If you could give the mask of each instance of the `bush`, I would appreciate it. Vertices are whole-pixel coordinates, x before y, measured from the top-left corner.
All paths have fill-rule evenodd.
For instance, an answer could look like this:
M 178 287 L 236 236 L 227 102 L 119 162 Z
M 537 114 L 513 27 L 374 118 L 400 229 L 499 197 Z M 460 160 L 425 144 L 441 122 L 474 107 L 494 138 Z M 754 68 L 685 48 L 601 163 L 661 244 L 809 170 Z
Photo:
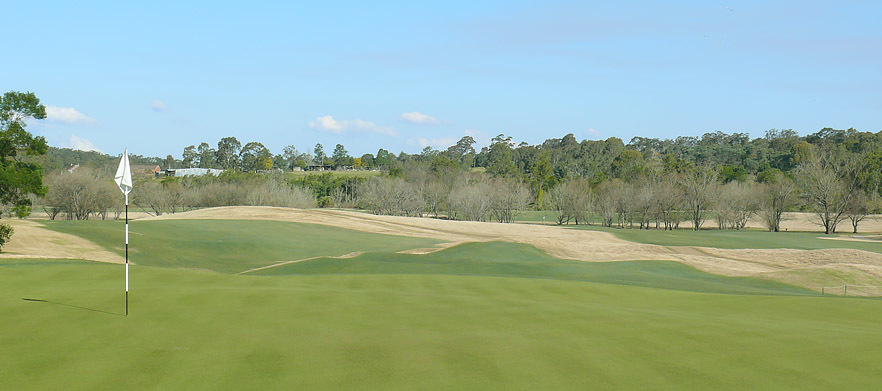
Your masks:
M 0 224 L 0 252 L 2 252 L 2 248 L 9 240 L 14 232 L 14 230 L 11 226 L 4 224 Z

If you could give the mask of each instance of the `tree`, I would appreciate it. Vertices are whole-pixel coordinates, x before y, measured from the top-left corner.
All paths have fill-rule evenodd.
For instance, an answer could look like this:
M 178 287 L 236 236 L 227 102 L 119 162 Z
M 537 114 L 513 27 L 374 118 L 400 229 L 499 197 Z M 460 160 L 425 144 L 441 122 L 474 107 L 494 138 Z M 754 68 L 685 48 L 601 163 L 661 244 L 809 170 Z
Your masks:
M 182 155 L 182 163 L 184 167 L 191 167 L 198 162 L 199 158 L 195 145 L 191 145 L 184 148 Z
M 199 145 L 197 150 L 198 156 L 196 166 L 203 168 L 212 168 L 216 167 L 217 163 L 216 156 L 216 150 L 210 147 L 211 146 L 207 143 L 204 142 Z
M 716 181 L 717 175 L 716 170 L 709 166 L 699 166 L 681 176 L 680 183 L 684 193 L 684 199 L 689 211 L 693 225 L 693 230 L 699 230 L 707 218 L 707 212 L 711 204 L 711 192 Z
M 767 228 L 770 232 L 779 232 L 783 214 L 787 209 L 793 205 L 796 192 L 796 184 L 789 178 L 779 172 L 768 175 L 763 184 L 760 185 L 758 190 L 760 199 L 759 204 L 760 215 Z
M 501 223 L 513 223 L 518 213 L 522 210 L 526 208 L 530 201 L 531 197 L 529 189 L 522 183 L 518 180 L 512 179 L 496 178 L 491 184 L 490 202 L 491 214 L 495 220 Z
M 467 159 L 469 165 L 473 164 L 474 156 L 476 152 L 473 145 L 477 143 L 476 142 L 473 137 L 467 135 L 463 137 L 454 145 L 449 147 L 447 151 L 452 158 L 465 165 Z
M 28 215 L 32 204 L 31 195 L 42 196 L 47 192 L 42 181 L 42 168 L 39 164 L 23 159 L 23 157 L 45 155 L 48 148 L 45 138 L 40 136 L 35 137 L 26 130 L 26 119 L 46 119 L 45 107 L 33 93 L 7 92 L 0 99 L 0 204 L 10 206 L 19 214 Z
M 614 174 L 618 177 L 629 182 L 640 176 L 645 166 L 645 162 L 641 153 L 635 150 L 625 150 L 620 153 L 613 161 Z
M 318 161 L 320 165 L 324 165 L 325 164 L 324 159 L 325 161 L 326 156 L 324 152 L 324 148 L 322 144 L 318 143 L 315 145 L 314 152 L 314 159 Z
M 831 162 L 829 156 L 818 157 L 814 156 L 798 166 L 796 170 L 797 181 L 802 198 L 818 218 L 819 225 L 823 226 L 826 234 L 834 233 L 838 224 L 845 218 L 845 213 L 852 198 L 856 193 L 856 181 L 852 174 L 850 165 L 846 162 Z
M 470 183 L 463 183 L 453 188 L 449 197 L 451 206 L 457 213 L 457 217 L 469 221 L 484 221 L 491 209 L 491 190 L 488 181 L 484 180 L 477 180 Z
M 336 144 L 336 145 L 331 158 L 335 165 L 339 166 L 352 165 L 352 159 L 342 144 Z
M 14 230 L 11 226 L 4 224 L 0 224 L 0 250 L 8 242 L 14 232 Z
M 240 167 L 245 171 L 249 171 L 253 172 L 259 170 L 266 170 L 272 167 L 272 156 L 270 152 L 262 143 L 256 142 L 249 142 L 242 148 L 239 155 Z
M 226 137 L 221 139 L 218 143 L 216 154 L 217 163 L 224 169 L 229 170 L 237 169 L 239 166 L 239 152 L 241 148 L 241 143 L 234 137 Z
M 856 195 L 852 197 L 846 209 L 846 216 L 850 221 L 853 228 L 853 233 L 857 234 L 859 225 L 872 211 L 873 207 L 871 199 L 862 191 L 858 191 Z
M 516 173 L 516 167 L 514 163 L 512 148 L 513 146 L 512 137 L 501 134 L 492 139 L 492 142 L 489 148 L 489 154 L 490 164 L 487 171 L 495 176 L 514 176 Z
M 282 159 L 286 162 L 285 168 L 290 170 L 294 168 L 298 159 L 302 156 L 294 145 L 288 145 L 283 148 Z

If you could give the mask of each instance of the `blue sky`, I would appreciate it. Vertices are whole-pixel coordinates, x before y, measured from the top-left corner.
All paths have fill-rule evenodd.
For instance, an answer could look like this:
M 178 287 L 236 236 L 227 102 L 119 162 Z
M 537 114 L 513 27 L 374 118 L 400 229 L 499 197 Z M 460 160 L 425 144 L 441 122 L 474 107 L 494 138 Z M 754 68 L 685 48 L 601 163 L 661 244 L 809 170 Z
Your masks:
M 328 151 L 341 142 L 352 154 L 375 153 L 378 148 L 415 153 L 427 145 L 442 149 L 468 133 L 484 144 L 500 132 L 531 144 L 573 132 L 579 140 L 639 136 L 668 138 L 714 131 L 747 132 L 756 137 L 771 128 L 791 128 L 804 135 L 826 127 L 882 131 L 882 7 L 879 2 L 775 2 L 707 1 L 685 2 L 495 2 L 449 1 L 426 4 L 419 2 L 219 2 L 16 2 L 3 4 L 4 28 L 0 66 L 0 90 L 34 91 L 50 109 L 50 119 L 33 124 L 29 129 L 59 147 L 93 148 L 116 155 L 126 146 L 139 155 L 180 156 L 183 147 L 205 141 L 213 145 L 223 136 L 262 142 L 276 154 L 289 143 L 306 152 L 320 141 Z

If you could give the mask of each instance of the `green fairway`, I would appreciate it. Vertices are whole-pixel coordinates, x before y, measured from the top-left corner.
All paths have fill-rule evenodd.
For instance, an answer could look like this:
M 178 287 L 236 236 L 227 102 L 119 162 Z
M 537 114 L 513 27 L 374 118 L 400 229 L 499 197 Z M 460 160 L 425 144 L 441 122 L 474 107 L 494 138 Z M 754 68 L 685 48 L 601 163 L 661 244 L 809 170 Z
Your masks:
M 442 274 L 523 277 L 601 282 L 703 292 L 749 294 L 816 294 L 811 291 L 774 282 L 750 278 L 733 278 L 704 273 L 678 263 L 654 261 L 592 263 L 557 259 L 529 245 L 501 242 L 469 243 L 427 255 L 369 253 L 347 259 L 323 258 L 266 269 L 253 273 L 261 275 L 312 274 Z
M 882 253 L 882 243 L 823 239 L 824 233 L 802 232 L 782 232 L 774 233 L 757 230 L 728 231 L 712 230 L 693 231 L 689 230 L 677 230 L 673 231 L 605 228 L 596 226 L 580 226 L 571 226 L 571 229 L 586 229 L 610 232 L 622 239 L 635 242 L 668 246 L 694 246 L 724 248 L 730 249 L 745 248 L 772 249 L 776 248 L 807 249 L 849 248 Z M 834 234 L 829 237 L 848 237 L 844 234 Z
M 319 256 L 337 256 L 357 251 L 393 252 L 408 249 L 432 246 L 440 242 L 435 240 L 368 233 L 321 225 L 272 221 L 222 220 L 159 220 L 155 221 L 135 221 L 130 224 L 130 260 L 140 265 L 197 268 L 225 272 L 238 272 L 275 263 Z M 124 221 L 49 221 L 44 223 L 50 229 L 79 236 L 122 254 L 124 250 Z
M 121 389 L 370 389 L 383 390 L 450 389 L 549 390 L 629 389 L 692 390 L 724 389 L 875 390 L 881 382 L 877 347 L 882 343 L 882 301 L 869 299 L 755 295 L 724 295 L 554 279 L 437 275 L 327 275 L 266 277 L 229 275 L 203 271 L 135 266 L 132 272 L 131 316 L 123 318 L 122 266 L 73 261 L 0 261 L 0 389 L 116 390 Z

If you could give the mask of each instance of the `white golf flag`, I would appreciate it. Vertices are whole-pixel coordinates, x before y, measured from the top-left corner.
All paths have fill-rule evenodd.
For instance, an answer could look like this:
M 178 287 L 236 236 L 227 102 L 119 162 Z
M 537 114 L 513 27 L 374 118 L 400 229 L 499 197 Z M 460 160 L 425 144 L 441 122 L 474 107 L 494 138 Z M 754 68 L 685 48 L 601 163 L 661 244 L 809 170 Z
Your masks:
M 114 178 L 115 183 L 119 186 L 120 190 L 126 195 L 126 200 L 129 193 L 133 187 L 131 175 L 131 171 L 128 156 L 127 147 L 122 157 L 117 171 Z

